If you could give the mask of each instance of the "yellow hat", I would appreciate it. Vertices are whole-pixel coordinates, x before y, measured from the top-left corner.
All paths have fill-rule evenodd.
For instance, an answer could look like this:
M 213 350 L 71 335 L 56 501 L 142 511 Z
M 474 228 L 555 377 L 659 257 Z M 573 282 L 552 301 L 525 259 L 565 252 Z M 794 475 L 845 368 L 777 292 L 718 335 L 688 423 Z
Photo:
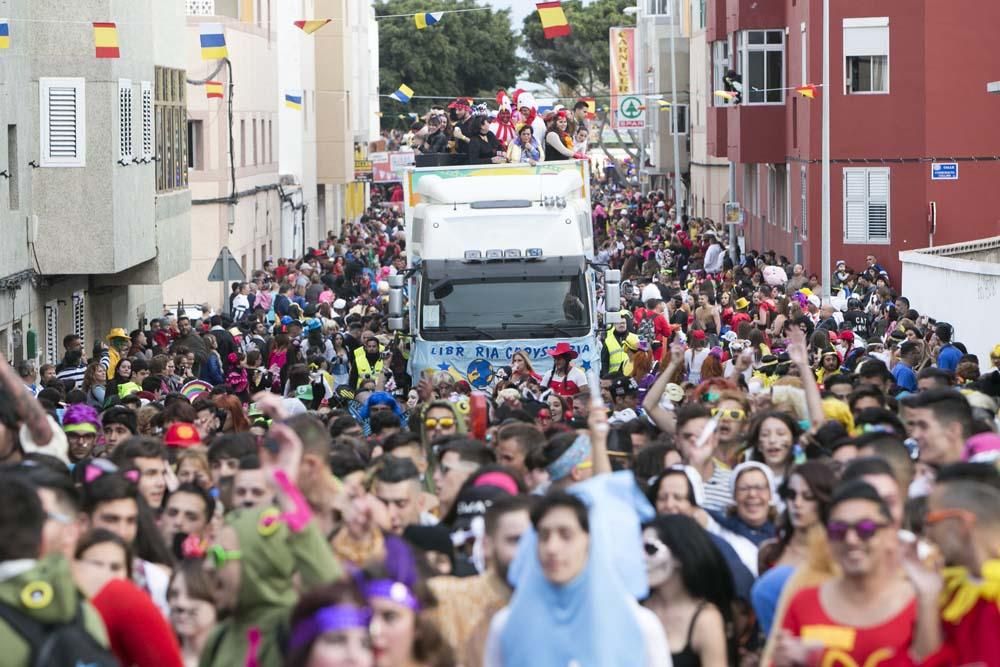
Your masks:
M 741 310 L 746 309 L 749 305 L 749 301 L 744 297 L 739 297 L 734 303 L 737 310 Z
M 124 328 L 112 328 L 107 336 L 107 340 L 110 341 L 117 338 L 130 339 L 129 335 Z
M 626 338 L 623 344 L 623 348 L 635 351 L 639 350 L 640 341 L 639 337 L 635 333 L 630 333 Z
M 997 345 L 993 347 L 990 354 L 992 358 L 1000 358 L 1000 344 L 997 344 Z

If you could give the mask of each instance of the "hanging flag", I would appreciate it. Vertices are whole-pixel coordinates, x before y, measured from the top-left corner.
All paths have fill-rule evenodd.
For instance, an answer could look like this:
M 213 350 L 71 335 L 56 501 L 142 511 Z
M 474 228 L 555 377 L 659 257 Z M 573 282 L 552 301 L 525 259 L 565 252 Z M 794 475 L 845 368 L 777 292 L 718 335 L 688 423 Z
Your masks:
M 205 81 L 206 93 L 206 97 L 209 99 L 224 99 L 223 84 L 219 81 Z
M 585 102 L 587 106 L 586 117 L 589 120 L 594 120 L 596 117 L 597 108 L 596 107 L 596 102 L 595 98 L 591 97 L 584 97 L 579 101 Z
M 736 97 L 736 93 L 728 91 L 719 90 L 714 91 L 714 95 L 728 101 L 732 100 Z
M 316 20 L 299 20 L 294 22 L 294 25 L 302 30 L 307 34 L 312 34 L 322 28 L 329 23 L 332 19 L 320 19 Z
M 0 49 L 8 49 L 10 45 L 9 26 L 9 19 L 0 19 Z
M 409 103 L 414 91 L 405 84 L 401 84 L 399 87 L 390 97 L 404 104 Z
M 228 57 L 228 52 L 223 27 L 221 23 L 202 23 L 200 31 L 200 40 L 202 60 L 215 60 Z
M 303 95 L 301 91 L 290 91 L 285 94 L 285 107 L 298 111 L 302 109 L 302 105 Z
M 546 39 L 551 39 L 571 34 L 571 27 L 567 20 L 559 0 L 543 2 L 536 3 L 536 6 L 543 29 L 543 34 Z
M 120 51 L 116 24 L 113 22 L 93 22 L 95 49 L 95 57 L 115 59 L 120 58 Z
M 669 109 L 671 107 L 671 103 L 663 100 L 659 100 L 657 101 L 659 108 L 661 111 Z
M 431 13 L 418 13 L 414 15 L 415 24 L 417 29 L 424 29 L 428 27 L 437 24 L 441 19 L 443 12 L 435 12 Z
M 803 86 L 797 87 L 795 88 L 795 92 L 809 99 L 814 99 L 817 89 L 816 85 L 812 84 L 808 84 Z

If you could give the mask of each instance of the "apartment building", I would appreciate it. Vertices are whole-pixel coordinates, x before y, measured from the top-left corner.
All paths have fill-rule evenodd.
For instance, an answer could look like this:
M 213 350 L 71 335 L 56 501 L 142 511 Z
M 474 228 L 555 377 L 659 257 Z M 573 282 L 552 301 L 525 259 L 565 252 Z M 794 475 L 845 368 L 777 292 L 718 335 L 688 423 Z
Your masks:
M 831 261 L 843 259 L 852 267 L 863 267 L 866 254 L 874 254 L 897 282 L 901 276 L 899 252 L 997 235 L 1000 226 L 1000 149 L 1000 98 L 987 94 L 986 85 L 999 77 L 993 44 L 1000 17 L 1000 3 L 963 0 L 942 3 L 907 0 L 830 0 L 829 53 L 831 74 L 828 88 L 823 88 L 823 0 L 707 0 L 705 39 L 711 50 L 710 89 L 722 89 L 725 70 L 732 68 L 742 77 L 743 93 L 740 105 L 715 97 L 706 117 L 708 153 L 731 160 L 736 170 L 735 198 L 744 208 L 743 237 L 747 247 L 773 249 L 819 273 L 821 258 L 821 140 L 823 95 L 829 95 L 831 150 Z M 795 86 L 818 84 L 815 100 L 796 94 Z
M 87 351 L 113 327 L 137 328 L 144 319 L 160 315 L 163 282 L 187 269 L 190 257 L 190 195 L 183 152 L 185 62 L 175 47 L 184 31 L 184 0 L 136 0 L 126 3 L 99 0 L 75 4 L 51 0 L 10 0 L 5 6 L 11 41 L 0 60 L 0 116 L 5 126 L 0 142 L 0 222 L 4 231 L 0 249 L 0 351 L 14 361 L 28 358 L 55 363 L 62 354 L 61 337 L 72 332 L 83 337 Z M 115 23 L 118 57 L 96 58 L 94 22 Z

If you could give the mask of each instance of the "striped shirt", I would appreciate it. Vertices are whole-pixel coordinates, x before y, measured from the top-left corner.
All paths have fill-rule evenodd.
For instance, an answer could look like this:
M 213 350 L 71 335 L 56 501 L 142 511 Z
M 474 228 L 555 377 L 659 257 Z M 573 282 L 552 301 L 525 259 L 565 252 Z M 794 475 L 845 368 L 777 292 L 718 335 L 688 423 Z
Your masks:
M 705 496 L 704 509 L 725 512 L 733 502 L 730 486 L 730 479 L 733 471 L 724 468 L 716 461 L 714 465 L 714 471 L 712 475 L 703 485 Z
M 58 380 L 68 385 L 69 382 L 73 382 L 73 388 L 80 388 L 84 379 L 87 366 L 84 364 L 75 367 L 69 366 L 63 367 L 57 372 L 56 376 Z

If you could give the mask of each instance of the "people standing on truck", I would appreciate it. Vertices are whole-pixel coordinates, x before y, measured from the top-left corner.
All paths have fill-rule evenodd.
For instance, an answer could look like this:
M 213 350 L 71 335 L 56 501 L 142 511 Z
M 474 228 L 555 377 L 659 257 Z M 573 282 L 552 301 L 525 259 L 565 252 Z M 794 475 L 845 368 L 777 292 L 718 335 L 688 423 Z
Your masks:
M 546 132 L 545 161 L 560 160 L 574 159 L 573 141 L 567 130 L 568 126 L 568 118 L 564 109 L 554 114 L 550 121 Z
M 450 104 L 448 108 L 454 113 L 454 125 L 452 136 L 455 141 L 455 152 L 461 154 L 467 154 L 470 140 L 474 133 L 471 128 L 471 117 L 472 111 L 470 101 L 465 98 L 458 98 Z
M 542 377 L 541 384 L 542 389 L 549 389 L 561 396 L 572 397 L 579 393 L 580 389 L 587 385 L 587 378 L 582 370 L 572 365 L 571 361 L 579 355 L 567 342 L 561 342 L 546 352 L 553 357 L 553 368 Z
M 447 151 L 448 137 L 446 133 L 447 122 L 444 116 L 436 115 L 431 115 L 428 121 L 428 132 L 423 142 L 418 148 L 419 152 L 426 154 L 435 153 L 443 153 Z
M 527 163 L 533 165 L 543 159 L 538 141 L 534 136 L 530 125 L 522 124 L 518 130 L 516 138 L 508 145 L 506 156 L 508 162 L 513 163 Z
M 469 164 L 498 164 L 506 161 L 502 148 L 493 132 L 489 130 L 488 117 L 480 115 L 475 115 L 470 123 L 469 128 L 472 133 L 467 147 Z

